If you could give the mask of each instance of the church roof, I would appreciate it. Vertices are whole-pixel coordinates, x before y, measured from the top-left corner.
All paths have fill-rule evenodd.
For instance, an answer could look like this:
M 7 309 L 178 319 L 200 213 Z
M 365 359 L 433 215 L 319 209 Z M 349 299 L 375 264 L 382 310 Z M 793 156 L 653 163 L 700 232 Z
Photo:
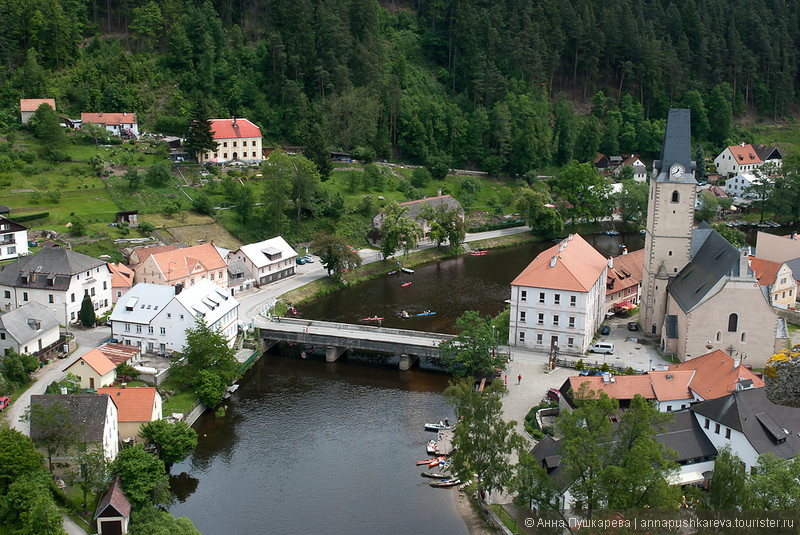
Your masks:
M 673 108 L 669 110 L 660 159 L 654 162 L 654 172 L 657 182 L 671 182 L 694 183 L 695 179 L 691 171 L 696 167 L 691 158 L 691 131 L 690 126 L 691 114 L 689 109 Z M 680 163 L 685 168 L 685 172 L 679 180 L 670 176 L 669 169 L 674 163 Z
M 728 274 L 739 275 L 739 251 L 716 231 L 711 228 L 701 245 L 695 254 L 694 238 L 693 234 L 693 258 L 678 274 L 668 287 L 668 291 L 685 313 L 694 308 L 721 279 Z

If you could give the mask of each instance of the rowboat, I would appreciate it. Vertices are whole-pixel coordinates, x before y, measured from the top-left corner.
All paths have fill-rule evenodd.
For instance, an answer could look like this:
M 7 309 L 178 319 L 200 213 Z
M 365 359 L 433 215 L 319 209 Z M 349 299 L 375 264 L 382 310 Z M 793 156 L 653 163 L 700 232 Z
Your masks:
M 432 455 L 437 453 L 437 449 L 438 443 L 434 440 L 432 440 L 428 442 L 427 447 L 427 452 Z
M 611 236 L 616 236 L 620 234 L 620 232 L 612 229 L 613 230 L 608 230 L 602 232 L 605 234 Z
M 421 475 L 423 477 L 437 479 L 446 479 L 449 477 L 445 474 L 443 474 L 436 472 L 422 472 Z
M 450 428 L 449 422 L 441 421 L 437 423 L 424 423 L 424 429 L 428 431 L 435 431 L 451 429 Z
M 406 273 L 413 274 L 414 272 L 414 270 L 409 268 L 403 267 L 402 266 L 401 271 L 402 271 Z
M 432 461 L 428 464 L 429 468 L 429 469 L 439 465 L 445 463 L 445 457 L 438 457 L 436 458 L 430 460 Z
M 455 486 L 460 484 L 461 480 L 457 478 L 452 479 L 444 479 L 440 481 L 436 482 L 432 482 L 428 485 L 435 488 L 446 488 Z
M 381 321 L 385 318 L 382 317 L 374 316 L 372 317 L 362 318 L 362 321 Z
M 482 256 L 487 254 L 488 252 L 488 250 L 477 250 L 470 252 L 470 255 L 475 256 Z
M 438 462 L 439 458 L 435 458 L 431 458 L 423 460 L 416 461 L 416 465 L 429 465 L 433 462 L 436 461 L 438 465 Z
M 397 272 L 397 270 L 394 270 L 387 273 L 389 275 L 396 274 Z

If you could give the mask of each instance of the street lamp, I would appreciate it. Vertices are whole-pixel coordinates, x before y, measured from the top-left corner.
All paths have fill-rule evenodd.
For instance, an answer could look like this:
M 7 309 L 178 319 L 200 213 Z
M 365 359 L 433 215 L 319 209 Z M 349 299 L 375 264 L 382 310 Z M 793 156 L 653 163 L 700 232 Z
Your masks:
M 652 371 L 652 358 L 650 358 L 649 361 L 649 371 Z

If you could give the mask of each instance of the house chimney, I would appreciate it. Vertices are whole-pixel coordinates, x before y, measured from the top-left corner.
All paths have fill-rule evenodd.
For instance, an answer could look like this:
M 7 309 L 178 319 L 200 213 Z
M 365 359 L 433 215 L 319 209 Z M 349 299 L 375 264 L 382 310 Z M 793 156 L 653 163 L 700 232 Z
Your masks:
M 569 240 L 567 241 L 572 241 L 573 239 L 573 234 L 569 234 L 567 239 Z
M 745 146 L 745 142 L 743 140 L 741 143 L 740 141 L 740 146 L 743 147 Z
M 740 250 L 739 271 L 739 277 L 743 278 L 747 277 L 748 273 L 749 263 L 749 247 L 745 246 Z
M 609 256 L 608 261 L 608 269 L 613 269 L 613 257 Z
M 557 256 L 552 256 L 550 262 L 550 267 L 553 268 L 556 266 L 557 258 Z

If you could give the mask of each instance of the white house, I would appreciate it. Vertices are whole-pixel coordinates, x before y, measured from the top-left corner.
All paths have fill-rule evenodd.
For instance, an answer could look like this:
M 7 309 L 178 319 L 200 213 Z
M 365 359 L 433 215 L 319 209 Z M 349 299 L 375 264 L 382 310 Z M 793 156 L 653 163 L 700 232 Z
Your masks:
M 607 271 L 613 260 L 607 260 L 578 234 L 570 234 L 568 238 L 538 255 L 511 283 L 511 301 L 509 345 L 546 350 L 556 345 L 562 350 L 578 353 L 586 352 L 604 317 L 604 302 L 606 294 Z
M 252 278 L 258 286 L 267 284 L 295 274 L 297 253 L 282 237 L 278 236 L 261 242 L 244 245 L 237 250 L 228 254 L 226 260 L 230 266 L 236 260 L 241 261 L 250 273 Z
M 45 305 L 64 324 L 77 322 L 84 295 L 88 293 L 93 304 L 96 317 L 102 315 L 112 307 L 112 295 L 111 272 L 106 262 L 65 248 L 55 247 L 45 247 L 34 255 L 23 257 L 8 265 L 0 274 L 0 308 L 8 311 L 32 301 Z
M 137 114 L 125 112 L 121 113 L 101 113 L 81 113 L 81 124 L 92 123 L 102 126 L 111 133 L 118 136 L 127 135 L 132 135 L 134 138 L 139 136 Z
M 148 353 L 168 354 L 182 350 L 186 342 L 186 329 L 195 327 L 196 321 L 202 318 L 209 327 L 221 332 L 231 346 L 235 340 L 238 329 L 238 302 L 224 290 L 209 280 L 203 279 L 188 288 L 141 283 L 137 284 L 122 297 L 109 318 L 113 338 L 126 345 L 133 345 Z
M 1 216 L 0 217 L 0 261 L 7 260 L 27 255 L 29 251 L 28 247 L 27 232 L 27 227 Z
M 633 179 L 637 182 L 646 182 L 647 178 L 647 167 L 637 155 L 633 154 L 622 161 L 622 162 L 619 166 L 615 168 L 612 174 L 615 178 L 621 174 L 624 167 L 631 167 L 633 170 Z
M 726 396 L 696 404 L 691 409 L 698 423 L 707 437 L 717 450 L 727 445 L 744 463 L 749 472 L 757 462 L 758 456 L 765 453 L 771 453 L 779 458 L 788 459 L 794 457 L 800 450 L 800 408 L 797 408 L 774 404 L 767 398 L 765 388 L 746 388 L 740 384 L 736 391 Z
M 757 186 L 762 185 L 764 178 L 758 169 L 751 171 L 738 174 L 728 178 L 725 182 L 725 193 L 731 197 L 737 197 L 754 200 L 759 200 L 756 192 L 747 190 L 752 186 Z
M 41 104 L 49 104 L 55 111 L 56 109 L 55 99 L 51 98 L 46 98 L 42 99 L 20 99 L 21 121 L 23 125 L 27 125 Z
M 757 169 L 764 163 L 753 146 L 742 142 L 741 144 L 726 147 L 715 159 L 714 162 L 718 174 L 722 177 L 732 176 Z
M 28 354 L 35 355 L 59 341 L 60 337 L 59 322 L 47 307 L 37 302 L 30 302 L 18 308 L 0 315 L 0 354 L 6 355 L 12 349 L 19 354 Z
M 262 137 L 259 127 L 246 118 L 235 118 L 228 119 L 210 119 L 212 135 L 214 139 L 218 144 L 216 151 L 209 151 L 197 155 L 199 163 L 209 162 L 214 163 L 223 163 L 236 160 L 251 163 L 259 163 L 262 159 Z

